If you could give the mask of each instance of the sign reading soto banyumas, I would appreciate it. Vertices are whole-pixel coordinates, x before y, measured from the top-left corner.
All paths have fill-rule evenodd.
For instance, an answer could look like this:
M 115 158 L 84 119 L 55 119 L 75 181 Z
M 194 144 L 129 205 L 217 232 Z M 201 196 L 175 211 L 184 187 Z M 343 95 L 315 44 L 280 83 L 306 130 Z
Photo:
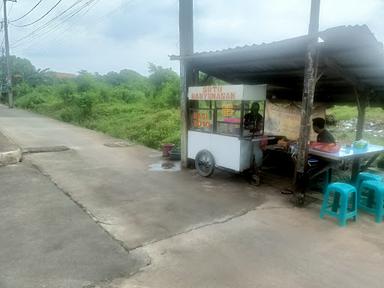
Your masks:
M 265 100 L 266 96 L 266 85 L 215 85 L 213 86 L 201 86 L 189 87 L 188 94 L 188 99 L 193 100 L 199 100 L 226 101 L 241 100 L 260 101 Z

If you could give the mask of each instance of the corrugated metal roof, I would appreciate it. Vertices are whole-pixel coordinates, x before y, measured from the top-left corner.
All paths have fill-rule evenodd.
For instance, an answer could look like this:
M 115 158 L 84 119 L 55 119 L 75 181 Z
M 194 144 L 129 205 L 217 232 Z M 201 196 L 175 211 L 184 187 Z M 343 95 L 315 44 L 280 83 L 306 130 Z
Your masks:
M 216 51 L 196 53 L 185 57 L 198 70 L 231 83 L 258 84 L 269 84 L 276 88 L 272 92 L 282 98 L 301 99 L 305 61 L 305 54 L 309 43 L 316 37 L 320 37 L 324 42 L 318 44 L 320 53 L 319 71 L 324 74 L 317 85 L 315 99 L 319 101 L 348 102 L 355 101 L 355 96 L 351 82 L 356 82 L 360 88 L 375 90 L 375 96 L 372 100 L 384 99 L 384 52 L 382 43 L 378 42 L 372 33 L 366 25 L 360 26 L 342 26 L 329 29 L 318 33 L 313 36 L 303 36 L 267 44 L 254 45 Z

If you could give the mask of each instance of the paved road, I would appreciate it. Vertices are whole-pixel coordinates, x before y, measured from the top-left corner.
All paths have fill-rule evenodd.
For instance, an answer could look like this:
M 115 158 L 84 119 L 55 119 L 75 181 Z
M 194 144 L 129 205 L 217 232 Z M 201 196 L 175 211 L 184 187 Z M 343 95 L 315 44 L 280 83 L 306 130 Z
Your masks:
M 151 264 L 132 277 L 122 276 L 105 285 L 101 283 L 97 287 L 280 287 L 382 287 L 384 276 L 381 268 L 384 263 L 384 230 L 368 216 L 361 217 L 357 223 L 352 223 L 345 229 L 341 229 L 330 220 L 320 220 L 318 216 L 319 207 L 315 204 L 303 209 L 294 208 L 272 185 L 264 185 L 257 189 L 247 184 L 241 177 L 225 173 L 218 173 L 209 179 L 201 178 L 192 170 L 180 171 L 176 168 L 160 172 L 161 160 L 159 152 L 137 145 L 113 148 L 118 140 L 101 134 L 15 109 L 11 111 L 0 106 L 0 130 L 24 148 L 65 145 L 71 149 L 63 152 L 30 154 L 25 157 L 75 202 L 113 237 L 134 255 L 147 255 L 151 260 Z

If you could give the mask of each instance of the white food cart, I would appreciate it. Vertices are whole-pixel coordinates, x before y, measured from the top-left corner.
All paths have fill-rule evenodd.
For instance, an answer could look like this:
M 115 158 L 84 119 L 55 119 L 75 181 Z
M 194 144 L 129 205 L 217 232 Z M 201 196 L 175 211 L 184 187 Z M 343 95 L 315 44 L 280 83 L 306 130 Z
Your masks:
M 262 140 L 263 128 L 256 134 L 244 128 L 244 116 L 248 113 L 253 102 L 259 102 L 260 109 L 259 113 L 264 117 L 264 111 L 266 96 L 266 85 L 223 85 L 221 86 L 211 86 L 189 87 L 188 93 L 190 117 L 188 135 L 188 158 L 194 160 L 196 168 L 200 175 L 208 177 L 213 173 L 215 167 L 219 167 L 231 170 L 237 172 L 242 172 L 250 168 L 252 163 L 253 147 L 253 142 Z

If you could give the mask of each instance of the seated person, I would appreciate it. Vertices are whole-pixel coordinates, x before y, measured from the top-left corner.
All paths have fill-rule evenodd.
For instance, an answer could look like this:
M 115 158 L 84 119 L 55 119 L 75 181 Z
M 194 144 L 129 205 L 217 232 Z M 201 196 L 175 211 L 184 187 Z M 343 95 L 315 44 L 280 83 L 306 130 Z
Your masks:
M 309 185 L 309 181 L 315 179 L 329 169 L 328 162 L 320 158 L 311 155 L 308 159 L 308 167 L 307 167 L 304 179 L 305 179 L 304 184 L 305 186 Z M 313 130 L 317 133 L 317 142 L 326 143 L 336 143 L 334 136 L 327 130 L 325 128 L 325 119 L 321 118 L 314 118 L 312 121 Z
M 327 130 L 325 128 L 325 119 L 321 118 L 314 118 L 312 121 L 313 125 L 313 129 L 317 134 L 318 132 L 317 138 L 317 142 L 326 143 L 336 143 L 334 136 Z

